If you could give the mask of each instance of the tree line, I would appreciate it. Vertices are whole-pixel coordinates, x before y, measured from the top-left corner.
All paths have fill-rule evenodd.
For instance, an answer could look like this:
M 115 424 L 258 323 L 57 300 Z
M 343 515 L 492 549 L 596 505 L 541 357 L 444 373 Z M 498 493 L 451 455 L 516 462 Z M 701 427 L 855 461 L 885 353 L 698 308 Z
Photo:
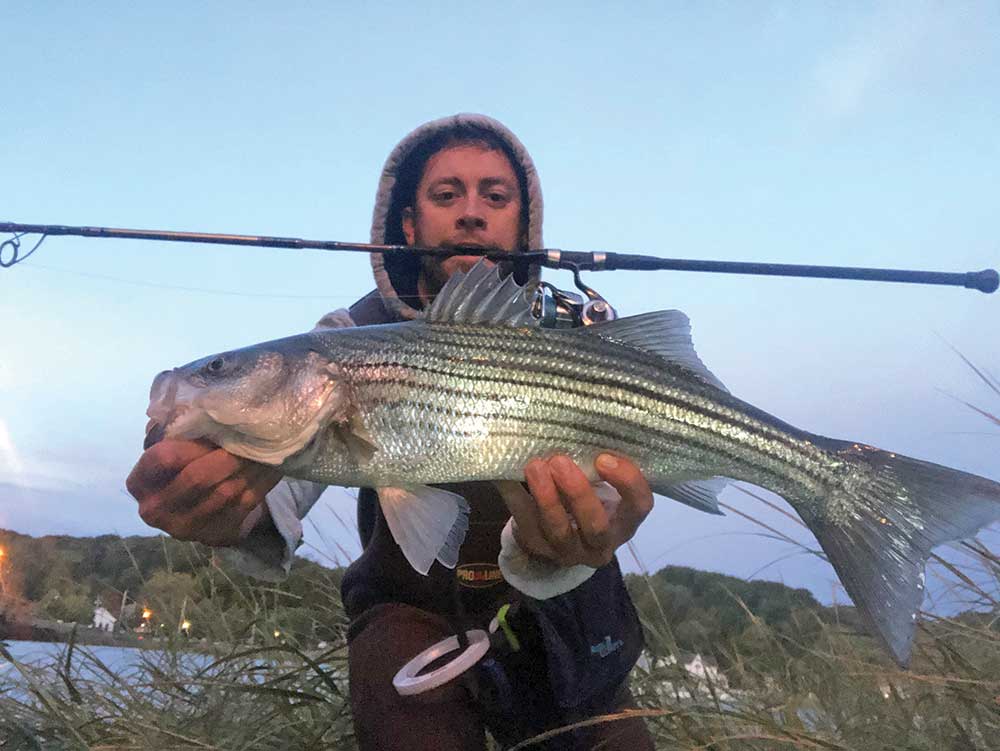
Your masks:
M 288 578 L 279 583 L 266 583 L 243 574 L 222 553 L 196 543 L 184 542 L 165 536 L 32 537 L 0 529 L 0 545 L 6 554 L 0 559 L 0 608 L 16 619 L 30 613 L 33 617 L 90 624 L 97 601 L 121 620 L 120 627 L 131 631 L 143 624 L 144 611 L 150 628 L 175 632 L 186 621 L 189 636 L 233 640 L 251 638 L 254 633 L 275 633 L 304 642 L 335 639 L 346 625 L 338 594 L 343 568 L 329 568 L 297 555 Z M 646 630 L 646 641 L 653 652 L 677 649 L 714 656 L 722 661 L 735 648 L 744 652 L 764 648 L 755 642 L 755 624 L 762 623 L 805 648 L 824 623 L 837 622 L 851 629 L 859 626 L 852 608 L 824 608 L 808 591 L 766 581 L 747 581 L 721 574 L 670 565 L 647 577 L 628 574 L 626 581 Z

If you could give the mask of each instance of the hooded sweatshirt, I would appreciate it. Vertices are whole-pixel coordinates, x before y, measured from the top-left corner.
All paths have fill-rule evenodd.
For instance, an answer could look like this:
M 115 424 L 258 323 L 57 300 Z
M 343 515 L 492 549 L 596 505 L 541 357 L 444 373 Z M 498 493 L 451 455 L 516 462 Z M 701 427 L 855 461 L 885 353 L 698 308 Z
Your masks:
M 462 483 L 444 486 L 470 500 L 470 526 L 454 572 L 435 562 L 426 577 L 414 571 L 393 539 L 372 490 L 363 488 L 359 494 L 358 525 L 365 551 L 347 570 L 341 589 L 347 615 L 353 620 L 375 603 L 400 602 L 443 614 L 496 612 L 494 605 L 510 592 L 497 564 L 501 549 L 501 534 L 510 516 L 500 495 L 491 483 Z M 534 164 L 521 142 L 499 122 L 483 115 L 459 114 L 424 124 L 405 137 L 388 156 L 378 183 L 371 232 L 372 244 L 405 244 L 401 226 L 402 211 L 420 176 L 411 167 L 435 141 L 448 136 L 471 137 L 486 131 L 499 139 L 520 180 L 528 250 L 542 248 L 542 194 Z M 302 520 L 327 486 L 286 478 L 266 497 L 266 505 L 280 538 L 263 539 L 248 536 L 264 511 L 251 515 L 243 525 L 245 542 L 237 548 L 237 565 L 252 576 L 275 581 L 287 574 L 295 550 L 302 541 Z M 346 310 L 338 310 L 323 317 L 317 326 L 330 327 L 387 323 L 421 318 L 423 312 L 415 290 L 420 260 L 376 253 L 370 257 L 377 288 Z M 514 542 L 508 526 L 504 546 L 510 549 Z

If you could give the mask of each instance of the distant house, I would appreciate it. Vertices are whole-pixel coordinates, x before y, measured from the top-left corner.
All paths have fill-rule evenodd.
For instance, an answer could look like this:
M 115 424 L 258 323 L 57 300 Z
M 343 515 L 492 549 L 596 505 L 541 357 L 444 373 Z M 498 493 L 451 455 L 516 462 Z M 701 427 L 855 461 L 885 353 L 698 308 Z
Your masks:
M 117 620 L 107 609 L 102 606 L 96 606 L 93 618 L 93 627 L 110 632 L 114 630 Z
M 711 683 L 717 686 L 728 687 L 728 680 L 723 672 L 719 671 L 718 666 L 714 658 L 710 657 L 704 657 L 699 653 L 694 655 L 686 654 L 683 655 L 684 661 L 684 668 L 690 674 L 700 680 Z
M 636 665 L 642 670 L 649 672 L 660 666 L 671 666 L 676 665 L 682 667 L 689 679 L 676 686 L 671 683 L 670 693 L 678 698 L 691 699 L 689 688 L 699 691 L 707 690 L 709 685 L 723 697 L 728 697 L 729 686 L 727 677 L 719 668 L 714 658 L 696 653 L 680 653 L 679 657 L 673 654 L 652 659 L 648 653 L 642 652 Z

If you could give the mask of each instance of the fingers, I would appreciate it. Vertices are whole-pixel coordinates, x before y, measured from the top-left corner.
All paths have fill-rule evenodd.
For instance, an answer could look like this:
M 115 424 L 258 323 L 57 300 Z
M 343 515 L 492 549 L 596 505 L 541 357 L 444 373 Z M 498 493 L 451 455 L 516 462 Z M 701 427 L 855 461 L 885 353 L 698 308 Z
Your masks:
M 610 561 L 616 547 L 609 538 L 610 526 L 602 505 L 588 479 L 572 460 L 564 456 L 557 456 L 547 460 L 533 460 L 525 469 L 525 477 L 534 502 L 534 517 L 528 516 L 528 523 L 537 524 L 538 532 L 555 554 L 547 557 L 564 566 L 582 564 L 599 567 Z M 527 547 L 528 551 L 538 555 L 537 548 Z M 526 523 L 517 519 L 519 528 Z
M 215 546 L 231 546 L 240 542 L 244 521 L 250 513 L 264 502 L 265 495 L 280 479 L 281 475 L 268 467 L 252 465 L 217 485 L 206 498 L 189 510 L 176 512 L 170 520 L 171 534 L 179 539 L 192 540 Z
M 611 521 L 610 538 L 621 541 L 616 544 L 620 545 L 633 537 L 639 526 L 652 510 L 654 503 L 652 491 L 647 481 L 637 466 L 627 459 L 609 454 L 601 454 L 594 465 L 601 477 L 619 492 L 621 499 L 617 510 Z
M 558 556 L 541 531 L 541 519 L 535 499 L 531 495 L 520 482 L 508 481 L 498 481 L 494 483 L 504 500 L 514 520 L 513 530 L 515 539 L 521 548 L 537 557 L 555 560 Z
M 597 567 L 610 563 L 616 549 L 631 538 L 653 506 L 652 492 L 638 467 L 629 460 L 604 453 L 597 463 L 598 473 L 622 497 L 616 512 L 610 517 L 587 476 L 568 456 L 557 455 L 547 460 L 535 459 L 525 469 L 528 494 L 518 483 L 497 483 L 515 520 L 515 537 L 522 548 L 534 555 L 548 558 L 563 566 L 581 564 Z
M 186 465 L 163 489 L 163 494 L 170 498 L 173 506 L 178 510 L 195 505 L 241 469 L 245 476 L 250 470 L 250 465 L 244 460 L 221 449 L 217 449 L 195 459 Z
M 126 486 L 130 494 L 138 500 L 161 488 L 171 480 L 188 464 L 198 458 L 219 449 L 206 441 L 187 441 L 165 440 L 154 445 L 143 453 L 126 480 Z
M 281 473 L 272 468 L 242 459 L 206 442 L 167 440 L 154 445 L 143 454 L 126 481 L 127 490 L 139 501 L 139 515 L 148 524 L 163 530 L 179 539 L 197 541 L 210 545 L 233 545 L 240 541 L 239 532 L 243 521 L 253 508 L 262 503 L 265 495 L 281 478 Z
M 538 459 L 529 463 L 525 469 L 525 477 L 530 493 L 536 503 L 538 529 L 545 541 L 554 552 L 557 560 L 562 561 L 571 558 L 577 549 L 579 542 L 561 498 L 559 489 L 556 485 L 549 463 Z
M 562 497 L 577 525 L 578 531 L 585 545 L 594 550 L 603 550 L 611 543 L 609 518 L 594 488 L 584 473 L 572 460 L 565 456 L 556 456 L 550 460 L 549 465 Z

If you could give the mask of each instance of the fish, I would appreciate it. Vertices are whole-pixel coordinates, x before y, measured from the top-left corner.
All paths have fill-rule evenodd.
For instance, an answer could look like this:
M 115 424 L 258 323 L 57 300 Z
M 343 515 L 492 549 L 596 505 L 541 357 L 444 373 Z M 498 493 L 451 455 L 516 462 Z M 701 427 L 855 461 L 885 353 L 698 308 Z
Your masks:
M 435 560 L 454 568 L 468 524 L 469 505 L 462 497 L 433 485 L 452 482 L 521 480 L 528 461 L 560 453 L 570 456 L 597 482 L 594 459 L 605 451 L 636 462 L 655 493 L 711 514 L 721 514 L 717 496 L 731 480 L 755 484 L 783 496 L 810 529 L 866 622 L 899 665 L 908 664 L 925 582 L 925 565 L 933 546 L 970 537 L 1000 517 L 1000 482 L 855 442 L 825 437 L 799 429 L 732 395 L 695 353 L 688 316 L 677 310 L 656 311 L 573 329 L 542 328 L 532 312 L 533 294 L 483 261 L 466 273 L 454 273 L 421 319 L 391 324 L 321 329 L 213 355 L 159 374 L 152 383 L 148 416 L 165 437 L 209 440 L 236 455 L 277 467 L 287 476 L 344 487 L 375 487 L 389 527 L 411 565 L 425 575 Z

